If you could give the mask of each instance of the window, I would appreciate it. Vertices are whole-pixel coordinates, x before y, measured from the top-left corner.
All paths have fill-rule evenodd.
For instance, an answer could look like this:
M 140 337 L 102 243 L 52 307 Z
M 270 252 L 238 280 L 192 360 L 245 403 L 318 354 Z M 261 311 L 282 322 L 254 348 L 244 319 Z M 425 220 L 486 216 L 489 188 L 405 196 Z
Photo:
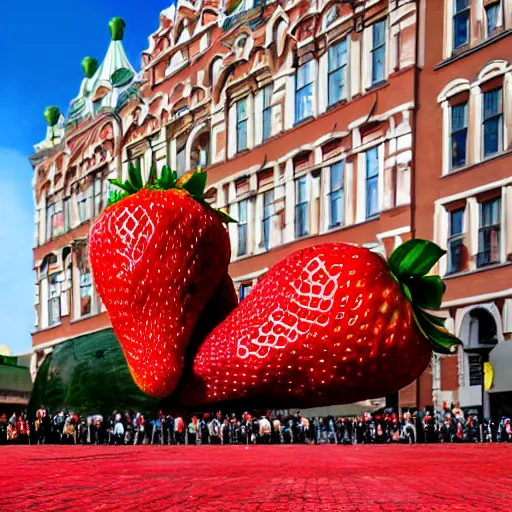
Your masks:
M 462 166 L 466 164 L 467 146 L 468 120 L 468 102 L 462 104 L 453 106 L 451 110 L 451 136 L 452 158 L 451 163 L 452 169 Z
M 85 222 L 89 218 L 88 205 L 88 199 L 86 191 L 82 192 L 77 195 L 78 209 L 79 216 L 80 222 L 81 223 Z
M 64 230 L 64 218 L 63 205 L 62 201 L 57 201 L 54 205 L 54 212 L 52 220 L 53 223 L 52 228 L 52 236 L 57 237 L 63 234 Z
M 48 326 L 50 327 L 60 322 L 60 305 L 59 288 L 59 284 L 57 280 L 57 274 L 53 274 L 53 275 L 49 277 L 48 300 Z
M 97 216 L 102 210 L 102 180 L 100 176 L 97 176 L 94 181 L 94 216 Z
M 463 230 L 464 208 L 461 208 L 450 212 L 449 227 L 448 250 L 448 273 L 454 273 L 463 270 L 463 265 L 464 235 Z
M 313 61 L 311 60 L 297 68 L 295 83 L 296 81 L 295 100 L 295 122 L 297 123 L 313 115 L 313 83 L 314 79 L 313 74 Z
M 252 288 L 252 283 L 242 283 L 239 288 L 239 301 L 242 301 L 250 292 Z
M 482 365 L 481 356 L 478 354 L 468 354 L 469 379 L 470 386 L 476 386 L 482 384 Z
M 80 272 L 80 316 L 84 316 L 91 313 L 92 292 L 92 288 L 91 275 L 90 271 L 87 267 L 85 270 Z
M 247 252 L 247 237 L 248 215 L 248 200 L 243 200 L 238 203 L 238 241 L 237 256 L 244 256 Z
M 53 219 L 55 208 L 54 204 L 53 203 L 49 203 L 46 207 L 46 241 L 48 241 L 52 239 L 53 235 Z
M 237 102 L 236 107 L 236 121 L 237 143 L 237 152 L 239 152 L 247 149 L 247 126 L 248 122 L 247 101 L 247 97 Z
M 263 125 L 262 130 L 263 136 L 263 140 L 266 140 L 271 135 L 272 129 L 272 109 L 271 105 L 273 89 L 273 85 L 269 85 L 263 89 L 263 106 L 262 119 Z
M 454 18 L 453 22 L 454 38 L 454 49 L 460 48 L 469 42 L 470 11 L 470 0 L 454 0 Z
M 178 177 L 180 177 L 184 175 L 186 171 L 186 148 L 184 145 L 182 148 L 177 151 L 177 159 L 176 161 Z
M 498 28 L 502 26 L 502 1 L 499 2 L 486 7 L 487 25 L 487 37 L 491 37 L 495 32 Z
M 385 20 L 373 24 L 372 28 L 373 34 L 373 41 L 371 53 L 372 53 L 372 85 L 377 84 L 385 79 Z
M 483 118 L 484 132 L 483 136 L 484 140 L 484 156 L 489 156 L 502 150 L 503 132 L 503 121 L 502 88 L 500 88 L 484 93 Z
M 295 236 L 298 238 L 307 235 L 308 200 L 307 195 L 307 179 L 305 175 L 296 181 L 296 195 L 295 218 Z
M 330 47 L 328 53 L 328 104 L 332 105 L 338 102 L 345 97 L 346 75 L 348 59 L 347 44 L 347 40 L 344 40 Z
M 501 202 L 500 198 L 495 198 L 481 203 L 480 208 L 479 248 L 479 252 L 477 256 L 477 267 L 482 267 L 500 262 L 500 214 Z
M 366 218 L 370 218 L 378 213 L 378 185 L 379 167 L 378 148 L 373 148 L 366 152 Z
M 64 232 L 68 232 L 71 228 L 71 203 L 69 198 L 66 198 L 63 203 L 64 215 Z
M 265 192 L 263 196 L 263 208 L 262 231 L 262 237 L 263 245 L 268 251 L 269 247 L 270 237 L 271 219 L 273 214 L 274 194 L 274 190 L 270 190 Z
M 337 163 L 330 168 L 330 185 L 329 198 L 330 220 L 329 228 L 343 225 L 344 221 L 344 161 Z

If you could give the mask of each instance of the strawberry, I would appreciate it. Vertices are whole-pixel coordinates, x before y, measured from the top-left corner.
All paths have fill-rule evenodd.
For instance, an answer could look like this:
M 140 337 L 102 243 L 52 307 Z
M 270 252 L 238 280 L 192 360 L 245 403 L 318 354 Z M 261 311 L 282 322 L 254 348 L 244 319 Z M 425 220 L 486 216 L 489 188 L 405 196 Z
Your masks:
M 186 347 L 202 310 L 227 272 L 230 256 L 229 238 L 223 222 L 229 219 L 221 212 L 217 212 L 205 203 L 203 193 L 206 182 L 206 172 L 192 171 L 178 180 L 176 173 L 165 167 L 160 178 L 156 180 L 156 171 L 152 169 L 148 183 L 143 186 L 140 168 L 130 167 L 129 178 L 124 184 L 117 180 L 109 180 L 124 192 L 112 194 L 110 204 L 92 226 L 90 234 L 90 260 L 97 290 L 107 310 L 115 333 L 122 347 L 131 373 L 136 383 L 146 394 L 156 397 L 164 397 L 173 392 L 181 375 Z
M 213 402 L 243 399 L 245 403 L 278 407 L 298 407 L 348 403 L 390 394 L 404 387 L 420 376 L 430 361 L 432 349 L 449 354 L 459 342 L 442 327 L 442 320 L 423 310 L 440 308 L 445 285 L 439 277 L 425 275 L 445 252 L 434 244 L 423 240 L 411 240 L 396 249 L 387 262 L 379 255 L 361 247 L 342 243 L 317 245 L 298 251 L 274 266 L 232 313 L 208 335 L 199 348 L 193 363 L 193 376 L 180 386 L 183 390 L 178 399 L 185 405 L 205 405 Z

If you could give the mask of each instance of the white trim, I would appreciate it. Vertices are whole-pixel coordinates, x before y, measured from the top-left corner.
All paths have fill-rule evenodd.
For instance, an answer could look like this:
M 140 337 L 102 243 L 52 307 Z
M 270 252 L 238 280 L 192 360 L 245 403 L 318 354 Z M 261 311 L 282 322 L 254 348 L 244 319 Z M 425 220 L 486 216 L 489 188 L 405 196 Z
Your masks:
M 470 197 L 496 188 L 500 188 L 507 185 L 512 184 L 512 177 L 508 177 L 501 180 L 493 182 L 471 189 L 455 194 L 441 198 L 435 201 L 435 205 L 444 205 L 456 201 Z
M 399 228 L 398 228 L 377 234 L 376 237 L 378 240 L 382 240 L 384 238 L 399 236 L 403 234 L 406 234 L 411 232 L 411 227 L 409 226 L 404 226 Z
M 491 301 L 497 299 L 512 296 L 512 288 L 504 290 L 475 296 L 471 296 L 444 302 L 441 304 L 441 308 L 445 308 L 461 306 L 474 304 L 478 303 Z
M 449 98 L 459 93 L 470 89 L 471 85 L 469 81 L 470 80 L 457 78 L 448 83 L 442 90 L 439 94 L 437 98 L 437 103 L 441 103 L 445 101 Z
M 265 274 L 269 269 L 265 268 L 251 273 L 240 276 L 233 277 L 232 279 L 234 283 L 237 283 L 254 279 L 256 279 L 261 276 Z

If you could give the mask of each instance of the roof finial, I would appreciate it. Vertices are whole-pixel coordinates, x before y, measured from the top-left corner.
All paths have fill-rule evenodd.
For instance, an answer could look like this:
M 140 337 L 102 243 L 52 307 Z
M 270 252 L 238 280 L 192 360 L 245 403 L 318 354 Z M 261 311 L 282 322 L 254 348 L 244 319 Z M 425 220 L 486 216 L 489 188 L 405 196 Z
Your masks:
M 96 72 L 99 66 L 98 64 L 98 60 L 97 59 L 93 57 L 87 56 L 82 61 L 82 67 L 86 78 L 92 78 Z
M 126 25 L 125 21 L 119 17 L 115 17 L 110 20 L 109 25 L 111 37 L 111 40 L 116 41 L 121 41 L 123 38 Z
M 58 123 L 60 116 L 60 109 L 56 106 L 50 106 L 46 108 L 44 112 L 44 116 L 47 122 L 48 126 L 53 127 Z

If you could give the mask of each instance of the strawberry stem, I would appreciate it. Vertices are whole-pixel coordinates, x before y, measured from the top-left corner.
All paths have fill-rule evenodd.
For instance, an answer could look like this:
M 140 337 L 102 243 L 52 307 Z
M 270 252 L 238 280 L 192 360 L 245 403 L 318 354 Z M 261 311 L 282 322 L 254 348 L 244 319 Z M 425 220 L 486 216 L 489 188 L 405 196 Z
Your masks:
M 440 308 L 446 287 L 442 279 L 436 275 L 426 275 L 446 252 L 438 246 L 430 241 L 419 239 L 413 239 L 397 247 L 390 256 L 387 263 L 392 275 L 401 287 L 406 297 L 412 305 L 414 320 L 421 333 L 432 345 L 433 350 L 438 353 L 449 354 L 455 352 L 457 345 L 462 344 L 461 340 L 449 333 L 444 326 L 444 320 L 423 310 L 436 310 Z
M 167 166 L 163 167 L 158 179 L 157 174 L 156 166 L 152 164 L 147 182 L 144 182 L 140 165 L 135 165 L 130 163 L 128 170 L 128 178 L 125 182 L 115 179 L 108 179 L 110 183 L 122 191 L 111 191 L 109 196 L 108 207 L 131 195 L 135 194 L 143 189 L 167 191 L 173 189 L 178 189 L 186 191 L 193 199 L 209 208 L 211 208 L 205 200 L 204 195 L 207 179 L 207 173 L 198 169 L 186 173 L 179 179 L 176 171 L 172 170 Z M 237 222 L 223 211 L 217 209 L 213 209 L 225 223 Z

